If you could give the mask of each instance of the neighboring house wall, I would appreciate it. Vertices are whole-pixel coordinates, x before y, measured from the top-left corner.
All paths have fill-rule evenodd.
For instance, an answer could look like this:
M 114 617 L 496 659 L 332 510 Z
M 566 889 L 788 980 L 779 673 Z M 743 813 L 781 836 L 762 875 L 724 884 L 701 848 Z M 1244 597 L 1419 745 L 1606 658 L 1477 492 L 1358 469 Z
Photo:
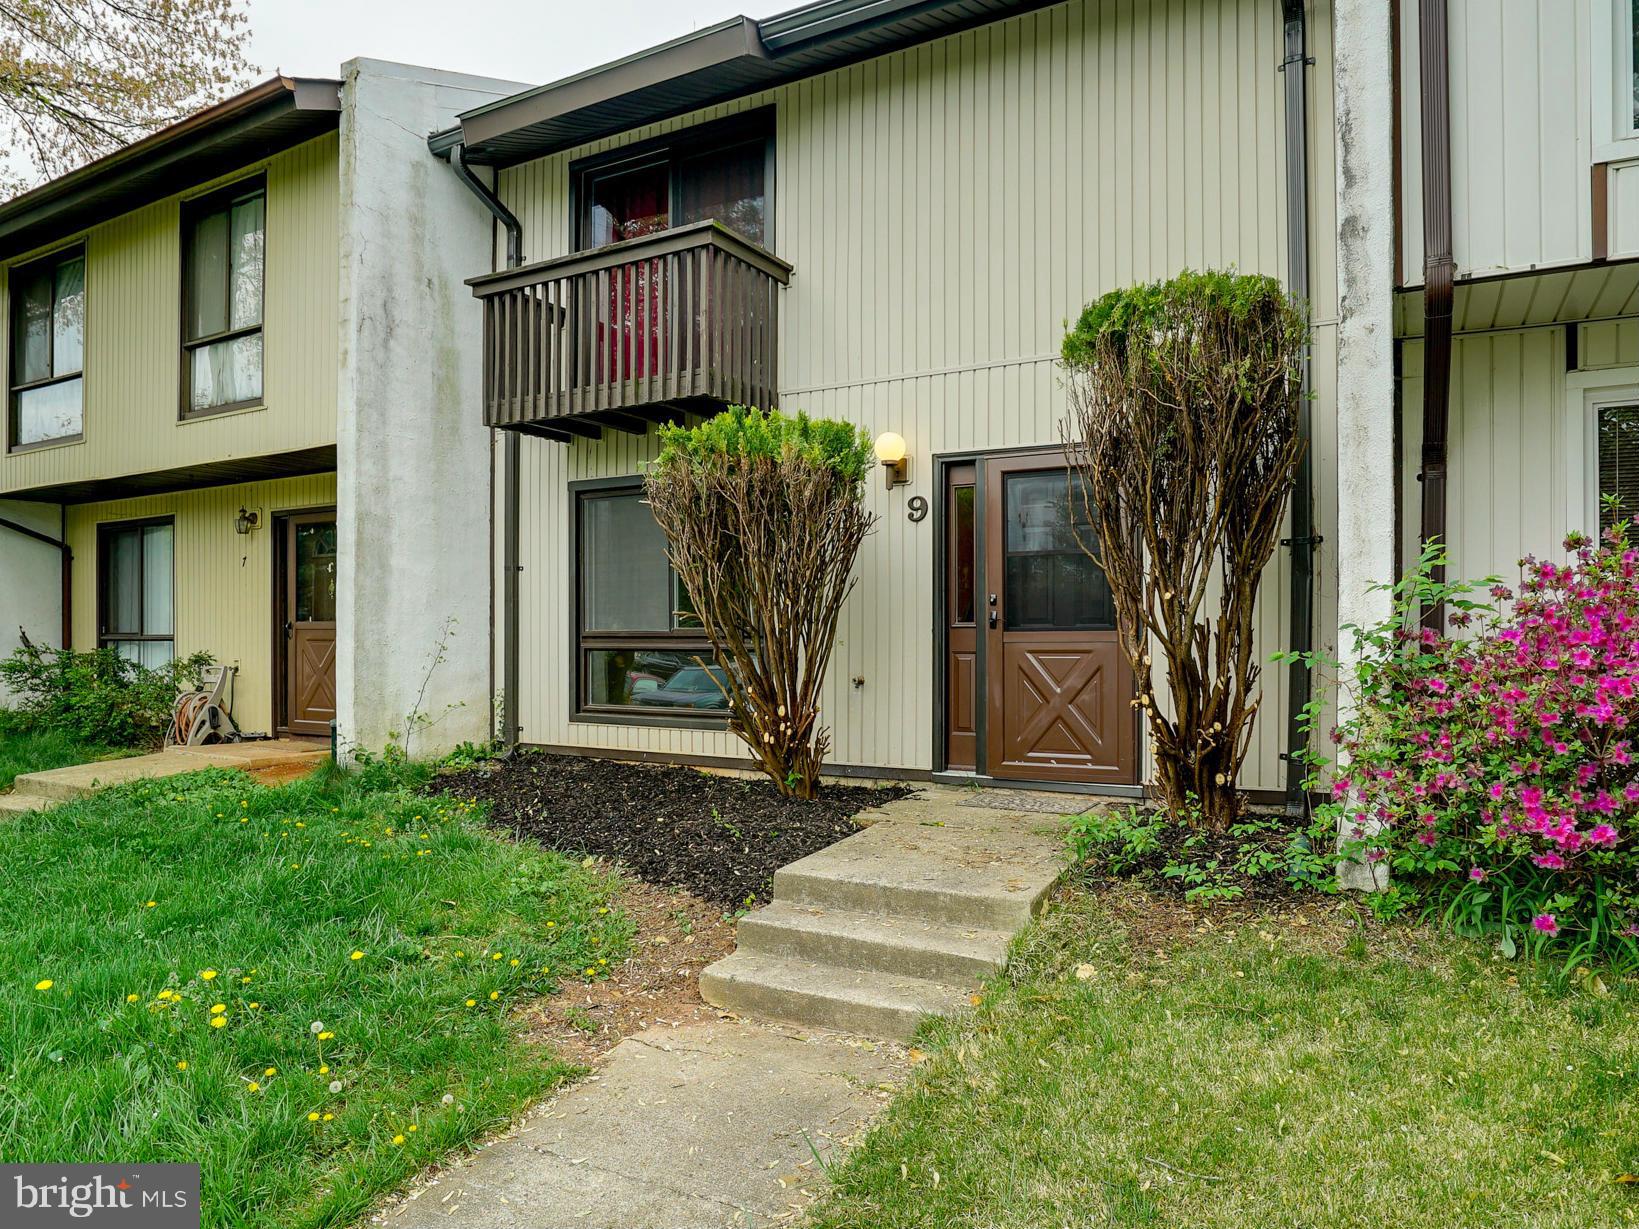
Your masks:
M 925 770 L 934 762 L 934 517 L 915 525 L 905 517 L 908 496 L 938 501 L 933 457 L 958 451 L 1055 445 L 1066 406 L 1055 359 L 1065 323 L 1102 291 L 1203 266 L 1283 274 L 1286 260 L 1280 6 L 1256 0 L 1211 0 L 1172 7 L 1075 0 L 502 172 L 502 193 L 524 222 L 526 260 L 562 255 L 569 244 L 568 164 L 577 157 L 698 121 L 772 104 L 777 109 L 771 249 L 796 267 L 781 303 L 781 406 L 902 433 L 912 449 L 912 485 L 885 492 L 876 476 L 866 484 L 868 506 L 883 519 L 863 550 L 823 696 L 835 763 Z M 524 742 L 739 758 L 744 750 L 725 732 L 572 722 L 570 481 L 636 473 L 654 454 L 654 440 L 608 431 L 602 443 L 522 440 L 521 721 Z M 1312 8 L 1311 172 L 1317 531 L 1328 539 L 1317 559 L 1316 648 L 1334 650 L 1337 619 L 1330 544 L 1336 519 L 1334 194 L 1330 5 Z M 1269 668 L 1245 787 L 1274 790 L 1284 785 L 1285 670 Z M 1280 549 L 1265 578 L 1258 623 L 1263 656 L 1287 643 L 1288 552 Z
M 1449 0 L 1452 213 L 1455 255 L 1462 278 L 1587 262 L 1595 258 L 1594 166 L 1607 177 L 1606 251 L 1611 257 L 1639 255 L 1639 137 L 1622 138 L 1615 128 L 1625 99 L 1631 115 L 1631 89 L 1616 72 L 1629 0 Z M 1419 0 L 1404 0 L 1400 6 L 1401 268 L 1404 285 L 1421 285 L 1423 257 L 1419 37 Z
M 20 644 L 20 628 L 37 645 L 58 646 L 62 635 L 61 551 L 0 525 L 0 659 L 10 655 Z M 58 540 L 63 528 L 57 506 L 0 499 L 0 517 Z M 0 707 L 6 703 L 10 693 L 0 680 Z
M 337 141 L 329 134 L 87 231 L 84 440 L 0 458 L 0 492 L 333 445 L 336 437 L 337 289 Z M 263 168 L 267 179 L 263 407 L 180 422 L 179 418 L 182 367 L 180 201 Z M 11 304 L 6 271 L 0 268 L 0 326 Z M 9 361 L 9 346 L 0 347 L 0 371 Z
M 481 419 L 481 311 L 462 279 L 488 267 L 492 256 L 490 215 L 428 149 L 424 134 L 449 124 L 456 113 L 521 88 L 511 83 L 359 59 L 344 66 L 340 169 L 342 217 L 338 455 L 339 478 L 338 730 L 349 745 L 379 751 L 415 711 L 433 723 L 412 734 L 411 750 L 421 754 L 489 736 L 491 720 L 489 531 L 491 436 Z
M 1639 385 L 1639 319 L 1578 325 L 1579 372 L 1566 372 L 1566 329 L 1557 327 L 1505 331 L 1456 337 L 1453 352 L 1449 456 L 1448 551 L 1452 578 L 1477 579 L 1496 574 L 1512 586 L 1519 580 L 1519 559 L 1528 556 L 1563 558 L 1562 540 L 1569 531 L 1589 529 L 1591 464 L 1581 426 L 1585 387 Z M 1409 567 L 1417 552 L 1416 480 L 1422 415 L 1423 343 L 1418 339 L 1405 341 L 1402 351 L 1403 450 L 1400 458 L 1406 503 L 1401 520 L 1401 549 Z
M 336 475 L 321 475 L 211 488 L 197 491 L 72 506 L 68 510 L 69 540 L 74 552 L 73 645 L 82 651 L 98 644 L 98 524 L 161 517 L 173 517 L 173 587 L 175 654 L 180 657 L 204 650 L 219 662 L 238 666 L 233 712 L 242 730 L 268 732 L 273 729 L 274 575 L 274 518 L 281 513 L 332 506 L 336 501 Z M 261 527 L 245 536 L 235 532 L 235 518 L 240 508 L 261 512 Z

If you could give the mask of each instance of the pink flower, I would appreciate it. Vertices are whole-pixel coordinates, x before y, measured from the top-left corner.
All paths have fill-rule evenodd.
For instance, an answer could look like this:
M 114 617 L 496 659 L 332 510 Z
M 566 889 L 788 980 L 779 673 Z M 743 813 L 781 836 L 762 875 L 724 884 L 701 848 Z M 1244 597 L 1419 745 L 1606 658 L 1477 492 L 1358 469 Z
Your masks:
M 1532 859 L 1536 865 L 1545 869 L 1558 870 L 1564 868 L 1565 862 L 1561 854 L 1549 852 L 1537 855 Z
M 1469 879 L 1474 882 L 1484 882 L 1488 877 L 1488 873 L 1482 868 L 1476 866 L 1471 868 L 1468 874 Z
M 1559 927 L 1556 918 L 1551 914 L 1544 913 L 1533 917 L 1532 926 L 1538 931 L 1550 937 L 1555 937 L 1559 932 Z
M 1618 832 L 1613 826 L 1607 823 L 1601 823 L 1594 826 L 1587 834 L 1586 840 L 1591 844 L 1610 847 L 1614 847 L 1618 840 Z

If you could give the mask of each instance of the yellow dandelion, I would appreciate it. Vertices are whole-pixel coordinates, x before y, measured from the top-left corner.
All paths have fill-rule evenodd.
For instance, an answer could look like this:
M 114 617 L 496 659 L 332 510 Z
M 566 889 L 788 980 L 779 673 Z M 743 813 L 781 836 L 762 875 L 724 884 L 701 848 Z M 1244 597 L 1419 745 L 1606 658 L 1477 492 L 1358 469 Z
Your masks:
M 329 1065 L 321 1065 L 318 1069 L 318 1073 L 322 1075 L 327 1074 L 331 1071 Z
M 264 1077 L 274 1077 L 277 1073 L 277 1068 L 273 1066 L 268 1066 L 264 1072 Z
M 131 993 L 126 996 L 126 1003 L 134 1003 L 138 1001 L 140 996 L 134 993 Z
M 224 1013 L 226 1009 L 224 1003 L 215 1003 L 210 1009 L 210 1014 L 217 1015 Z
M 350 959 L 354 961 L 362 960 L 365 954 L 362 950 L 353 950 L 350 955 Z
M 241 980 L 241 984 L 248 984 L 252 979 L 248 976 L 242 976 L 240 980 Z
M 492 1000 L 497 1000 L 499 996 L 499 991 L 491 991 L 489 994 L 489 998 Z
M 542 966 L 541 970 L 540 970 L 542 974 L 550 974 L 551 971 L 550 966 Z
M 260 1091 L 260 1084 L 255 1081 L 250 1081 L 247 1085 L 247 1091 L 251 1093 L 255 1093 Z
M 333 1120 L 335 1114 L 327 1112 L 322 1115 L 322 1121 L 328 1122 Z
M 199 976 L 202 980 L 209 981 L 217 977 L 217 971 L 213 969 L 201 970 Z
M 307 1120 L 310 1122 L 316 1122 L 320 1121 L 320 1113 L 316 1112 L 310 1112 L 307 1116 Z
M 47 978 L 41 980 L 36 983 L 35 988 L 38 991 L 48 991 L 53 988 L 54 984 L 53 979 Z
M 392 1139 L 393 1146 L 401 1146 L 406 1142 L 404 1134 L 397 1134 Z
M 318 1035 L 318 1039 L 321 1041 L 332 1039 L 334 1035 L 333 1031 L 321 1031 Z
M 259 1002 L 253 1001 L 248 1004 L 248 1008 L 251 1010 L 257 1010 L 260 1006 Z
M 238 821 L 242 824 L 248 823 L 248 818 L 242 818 Z
M 455 957 L 459 958 L 464 957 L 465 954 L 464 951 L 458 949 L 454 953 Z
M 595 975 L 595 970 L 591 967 L 587 967 L 585 970 L 585 975 L 589 977 Z
M 157 901 L 150 899 L 145 902 L 145 908 L 151 908 L 156 907 Z
M 210 1026 L 213 1028 L 219 1028 L 225 1026 L 228 1018 L 224 1015 L 217 1015 L 210 1018 Z
M 556 921 L 548 921 L 545 926 L 550 929 L 556 927 Z
M 407 1128 L 409 1132 L 413 1133 L 418 1130 L 418 1124 L 412 1124 Z
M 180 1071 L 184 1071 L 188 1069 L 188 1062 L 185 1060 L 181 1060 L 176 1063 L 176 1069 Z
M 476 999 L 469 998 L 465 1000 L 465 1005 L 470 1008 L 476 1005 Z

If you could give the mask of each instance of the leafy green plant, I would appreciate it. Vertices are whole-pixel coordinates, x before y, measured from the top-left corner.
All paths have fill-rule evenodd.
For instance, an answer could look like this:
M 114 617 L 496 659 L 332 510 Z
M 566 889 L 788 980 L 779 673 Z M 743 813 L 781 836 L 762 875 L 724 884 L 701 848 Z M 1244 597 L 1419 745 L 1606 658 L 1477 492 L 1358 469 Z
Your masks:
M 163 739 L 179 692 L 202 687 L 202 674 L 213 658 L 203 652 L 176 659 L 154 670 L 120 656 L 112 647 L 82 652 L 44 648 L 30 644 L 22 646 L 0 664 L 0 676 L 14 696 L 13 724 L 26 731 L 59 733 L 83 742 L 114 747 L 144 747 L 156 745 Z

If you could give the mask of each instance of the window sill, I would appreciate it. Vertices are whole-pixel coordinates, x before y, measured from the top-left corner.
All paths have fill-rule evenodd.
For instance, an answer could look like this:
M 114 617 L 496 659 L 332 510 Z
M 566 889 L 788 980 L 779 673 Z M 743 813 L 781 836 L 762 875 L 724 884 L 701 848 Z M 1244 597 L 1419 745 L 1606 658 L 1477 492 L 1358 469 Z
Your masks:
M 261 401 L 246 403 L 239 403 L 198 411 L 185 412 L 177 419 L 177 425 L 181 426 L 233 416 L 260 412 L 267 409 L 266 403 Z
M 576 725 L 598 725 L 705 730 L 727 730 L 727 718 L 723 716 L 696 716 L 678 712 L 660 712 L 587 710 L 571 712 L 569 723 Z
M 85 439 L 83 432 L 79 434 L 24 444 L 9 445 L 6 455 L 11 456 L 73 446 L 84 443 Z

